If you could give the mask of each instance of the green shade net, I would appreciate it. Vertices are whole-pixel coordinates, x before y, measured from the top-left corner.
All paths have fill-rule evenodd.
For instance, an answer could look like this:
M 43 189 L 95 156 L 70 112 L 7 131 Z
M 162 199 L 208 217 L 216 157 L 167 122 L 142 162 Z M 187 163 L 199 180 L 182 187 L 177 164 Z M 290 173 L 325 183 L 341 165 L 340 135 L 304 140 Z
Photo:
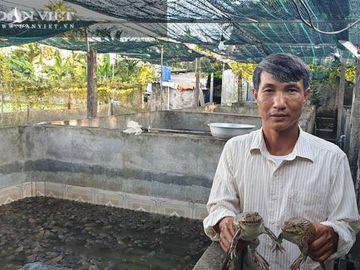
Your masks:
M 70 30 L 82 28 L 86 27 L 94 23 L 93 22 L 83 21 L 75 21 L 73 22 L 27 22 L 16 24 L 4 22 L 0 22 L 0 37 L 2 37 L 0 43 L 0 47 L 4 47 L 8 46 L 17 45 L 39 41 L 52 36 L 67 32 Z
M 266 56 L 272 53 L 283 52 L 292 53 L 302 58 L 309 63 L 324 63 L 333 58 L 335 53 L 340 52 L 344 58 L 351 60 L 351 54 L 340 45 L 338 40 L 349 40 L 356 44 L 359 44 L 359 25 L 336 35 L 321 34 L 306 25 L 301 21 L 293 2 L 289 0 L 188 0 L 171 1 L 123 0 L 114 1 L 92 0 L 67 0 L 66 2 L 78 5 L 102 15 L 107 15 L 107 24 L 95 17 L 81 19 L 76 27 L 83 27 L 82 23 L 89 21 L 98 21 L 99 23 L 90 27 L 89 31 L 95 39 L 102 35 L 91 30 L 100 25 L 106 30 L 111 28 L 111 33 L 117 32 L 122 37 L 131 37 L 135 39 L 145 36 L 155 38 L 165 38 L 170 41 L 174 41 L 173 45 L 167 45 L 169 53 L 175 62 L 184 59 L 193 60 L 196 53 L 189 53 L 187 47 L 177 43 L 186 43 L 195 44 L 235 60 L 249 62 L 258 62 Z M 324 31 L 334 31 L 343 28 L 360 17 L 360 8 L 357 0 L 303 0 L 307 5 L 308 11 L 298 3 L 298 7 L 305 20 L 310 15 L 314 26 Z M 126 45 L 114 38 L 90 42 L 92 48 L 99 52 L 111 52 L 141 54 L 157 61 L 159 55 L 154 47 L 154 40 L 146 41 L 129 41 Z M 0 37 L 11 37 L 0 47 L 26 42 L 37 41 L 60 33 L 54 30 L 50 30 L 39 33 L 30 29 L 24 34 L 19 35 L 3 32 L 0 27 Z M 47 39 L 42 43 L 63 48 L 77 50 L 87 50 L 87 46 L 82 42 L 58 37 L 57 39 Z M 218 45 L 222 37 L 226 46 L 226 50 L 219 50 Z
M 182 44 L 161 42 L 155 39 L 142 39 L 134 38 L 132 39 L 128 39 L 96 40 L 92 39 L 89 43 L 90 48 L 95 50 L 100 53 L 110 53 L 108 52 L 116 53 L 131 58 L 139 58 L 151 62 L 160 63 L 160 46 L 163 46 L 164 52 L 163 56 L 165 63 L 169 63 L 181 61 L 191 61 L 198 57 L 203 56 L 191 50 Z M 86 51 L 87 49 L 87 43 L 84 41 L 78 41 L 61 38 L 49 38 L 39 42 L 45 45 L 54 46 L 64 49 Z

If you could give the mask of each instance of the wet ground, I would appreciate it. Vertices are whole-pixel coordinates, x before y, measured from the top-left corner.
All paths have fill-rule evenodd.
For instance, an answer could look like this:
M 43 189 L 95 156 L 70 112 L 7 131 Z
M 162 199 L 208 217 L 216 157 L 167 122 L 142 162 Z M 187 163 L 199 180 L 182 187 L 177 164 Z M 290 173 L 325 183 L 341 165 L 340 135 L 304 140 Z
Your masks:
M 0 207 L 0 270 L 7 270 L 18 269 L 31 262 L 41 262 L 48 265 L 59 266 L 73 269 L 104 270 L 171 269 L 181 269 L 186 270 L 192 268 L 210 243 L 209 239 L 204 235 L 201 221 L 175 217 L 164 216 L 129 210 L 43 197 L 36 197 L 21 200 Z

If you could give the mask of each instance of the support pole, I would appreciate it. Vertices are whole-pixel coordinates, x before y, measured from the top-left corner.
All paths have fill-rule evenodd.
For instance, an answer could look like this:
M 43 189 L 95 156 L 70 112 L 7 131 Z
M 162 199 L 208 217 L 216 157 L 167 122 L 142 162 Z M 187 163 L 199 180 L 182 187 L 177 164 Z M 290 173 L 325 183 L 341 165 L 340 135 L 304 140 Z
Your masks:
M 195 75 L 196 81 L 195 85 L 194 98 L 194 102 L 193 107 L 198 107 L 199 102 L 200 88 L 200 83 L 199 68 L 198 64 L 199 64 L 198 58 L 196 58 L 195 61 Z
M 96 60 L 96 51 L 90 48 L 90 45 L 88 37 L 88 33 L 87 28 L 85 28 L 85 32 L 87 47 L 87 118 L 95 118 L 97 115 L 97 89 L 96 68 L 97 63 Z
M 344 100 L 345 80 L 345 75 L 346 67 L 345 62 L 342 58 L 341 65 L 341 70 L 339 88 L 338 98 L 337 103 L 338 101 L 337 108 L 337 135 L 336 137 L 338 141 L 340 137 L 341 134 L 342 136 L 342 121 L 344 110 Z
M 168 85 L 167 90 L 167 110 L 170 110 L 170 88 Z
M 356 74 L 356 82 L 353 93 L 353 101 L 351 109 L 350 129 L 349 150 L 348 156 L 350 164 L 351 171 L 354 181 L 356 180 L 357 164 L 358 157 L 360 149 L 360 62 L 358 59 L 356 62 L 357 67 Z
M 162 86 L 163 82 L 163 60 L 164 48 L 162 44 L 160 47 L 160 60 L 161 68 L 160 85 L 160 110 L 163 110 L 163 90 Z
M 89 49 L 91 50 L 87 53 L 87 118 L 95 118 L 97 115 L 97 89 L 96 68 L 96 53 L 93 49 Z
M 242 74 L 240 75 L 238 75 L 238 83 L 237 88 L 238 92 L 237 95 L 238 93 L 238 98 L 237 102 L 240 103 L 243 101 L 242 96 L 243 89 L 242 88 Z
M 0 83 L 1 91 L 1 122 L 3 122 L 4 105 L 4 88 L 2 83 Z
M 209 100 L 210 104 L 213 103 L 213 99 L 214 83 L 214 73 L 211 73 L 210 80 L 210 96 Z

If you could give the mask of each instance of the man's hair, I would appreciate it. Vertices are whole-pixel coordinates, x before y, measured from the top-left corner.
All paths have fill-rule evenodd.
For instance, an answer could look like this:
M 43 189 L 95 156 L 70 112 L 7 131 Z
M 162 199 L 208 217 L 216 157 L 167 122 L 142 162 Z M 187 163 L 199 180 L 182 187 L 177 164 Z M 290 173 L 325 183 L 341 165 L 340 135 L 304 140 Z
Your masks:
M 254 71 L 253 78 L 253 85 L 257 91 L 260 84 L 260 77 L 263 70 L 273 75 L 275 79 L 281 82 L 295 82 L 303 80 L 304 87 L 306 90 L 309 86 L 310 76 L 310 72 L 308 66 L 298 57 L 290 54 L 283 53 L 273 54 L 268 56 L 260 62 Z

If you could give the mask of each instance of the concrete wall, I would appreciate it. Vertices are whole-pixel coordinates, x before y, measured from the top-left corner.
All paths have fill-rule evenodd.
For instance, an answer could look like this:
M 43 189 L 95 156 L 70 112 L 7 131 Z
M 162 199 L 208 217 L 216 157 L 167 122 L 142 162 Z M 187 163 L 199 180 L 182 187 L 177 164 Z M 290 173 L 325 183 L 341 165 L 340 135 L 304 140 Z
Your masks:
M 124 134 L 118 130 L 71 127 L 38 126 L 25 128 L 25 154 L 27 162 L 32 169 L 29 175 L 29 180 L 45 182 L 49 181 L 57 183 L 131 193 L 201 203 L 206 202 L 216 167 L 224 142 L 207 136 L 160 134 L 145 133 L 138 136 Z
M 204 111 L 200 111 L 200 109 L 191 109 L 181 110 L 163 111 L 136 113 L 124 114 L 115 116 L 92 119 L 91 120 L 87 119 L 64 121 L 50 122 L 54 124 L 76 126 L 109 128 L 112 129 L 125 129 L 128 121 L 132 120 L 138 122 L 142 127 L 146 128 L 150 127 L 163 129 L 186 130 L 210 132 L 208 125 L 209 123 L 218 122 L 223 122 L 249 124 L 255 125 L 258 129 L 261 125 L 261 120 L 258 114 L 256 104 L 248 104 L 244 106 L 234 106 L 230 107 L 226 106 L 221 106 L 217 107 L 215 112 Z M 315 120 L 315 108 L 311 107 L 305 107 L 300 122 L 300 126 L 306 131 L 312 133 Z
M 235 103 L 230 106 L 223 105 L 214 107 L 212 108 L 213 112 L 209 112 L 209 106 L 201 107 L 189 110 L 182 110 L 183 114 L 187 113 L 191 113 L 188 121 L 194 121 L 190 118 L 196 119 L 200 117 L 204 120 L 204 123 L 195 120 L 191 125 L 195 126 L 194 122 L 196 124 L 204 129 L 207 123 L 212 122 L 219 122 L 242 123 L 252 124 L 257 127 L 261 127 L 261 120 L 259 116 L 258 109 L 256 103 L 252 102 L 247 102 L 243 103 Z M 314 124 L 315 124 L 316 111 L 314 106 L 305 106 L 299 123 L 302 128 L 309 133 L 313 133 Z M 176 115 L 182 115 L 177 112 Z
M 0 129 L 1 142 L 0 149 L 3 154 L 0 159 L 0 204 L 8 203 L 15 200 L 30 196 L 49 196 L 120 207 L 163 214 L 170 214 L 201 219 L 206 215 L 205 205 L 209 193 L 219 157 L 225 141 L 208 136 L 174 134 L 144 133 L 138 136 L 125 134 L 119 129 L 104 128 L 43 125 Z
M 4 188 L 10 186 L 24 183 L 26 180 L 26 171 L 23 152 L 23 147 L 22 140 L 24 128 L 12 127 L 10 128 L 0 128 L 0 167 L 0 188 Z
M 207 123 L 218 122 L 250 123 L 260 127 L 260 118 L 256 116 L 247 116 L 235 114 L 190 112 L 186 111 L 163 111 L 163 112 L 128 114 L 114 117 L 79 120 L 61 121 L 50 124 L 0 129 L 1 140 L 0 145 L 0 204 L 28 196 L 43 195 L 135 209 L 164 214 L 173 214 L 194 218 L 201 218 L 206 215 L 205 204 L 207 200 L 216 168 L 225 140 L 217 139 L 209 135 Z M 189 130 L 206 131 L 203 135 L 153 132 L 136 135 L 127 135 L 122 132 L 129 120 L 137 121 L 145 127 L 179 130 Z
M 3 127 L 11 126 L 26 125 L 33 124 L 41 122 L 58 120 L 60 119 L 64 120 L 86 118 L 86 108 L 83 109 L 74 109 L 52 110 L 34 110 L 32 108 L 29 112 L 25 111 L 4 113 L 0 114 L 0 126 Z M 108 105 L 99 105 L 98 108 L 98 116 L 104 116 L 108 115 Z
M 241 96 L 241 85 L 241 79 L 239 75 L 234 74 L 232 70 L 228 69 L 223 71 L 222 78 L 221 100 L 222 105 L 223 104 L 232 103 L 240 101 L 242 97 L 240 96 L 239 98 L 239 93 Z
M 21 127 L 10 127 L 8 128 L 0 128 L 0 177 L 0 204 L 8 203 L 14 200 L 17 200 L 31 195 L 30 186 L 26 184 L 27 174 L 28 169 L 24 157 L 23 133 L 25 128 Z
M 222 122 L 254 124 L 256 127 L 260 127 L 261 122 L 259 116 L 222 113 L 203 112 L 191 111 L 185 111 L 181 110 L 179 111 L 168 111 L 148 112 L 142 113 L 124 114 L 117 116 L 107 117 L 103 118 L 74 120 L 66 121 L 54 121 L 50 124 L 60 125 L 79 126 L 85 126 L 118 129 L 125 129 L 128 121 L 132 120 L 138 122 L 142 127 L 146 128 L 150 127 L 153 128 L 200 131 L 211 132 L 207 124 L 214 122 Z

